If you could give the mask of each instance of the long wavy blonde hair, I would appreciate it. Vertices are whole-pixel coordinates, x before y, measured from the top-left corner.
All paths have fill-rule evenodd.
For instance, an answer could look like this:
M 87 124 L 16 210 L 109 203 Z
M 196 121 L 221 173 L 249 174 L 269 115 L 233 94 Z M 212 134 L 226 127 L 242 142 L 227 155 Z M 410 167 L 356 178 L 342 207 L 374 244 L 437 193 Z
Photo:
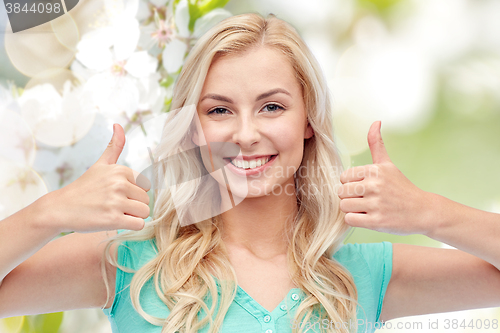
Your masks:
M 340 210 L 337 192 L 342 165 L 334 142 L 330 95 L 319 64 L 299 35 L 292 26 L 270 14 L 266 18 L 254 13 L 234 16 L 224 20 L 201 37 L 190 52 L 175 85 L 171 107 L 154 160 L 161 161 L 184 150 L 183 157 L 167 164 L 155 163 L 154 184 L 160 184 L 168 178 L 180 183 L 176 190 L 174 206 L 172 193 L 167 186 L 156 186 L 152 219 L 142 230 L 120 233 L 108 241 L 103 259 L 102 270 L 109 298 L 109 291 L 104 264 L 104 259 L 120 268 L 110 251 L 112 244 L 128 241 L 154 240 L 158 251 L 157 256 L 135 272 L 130 285 L 130 298 L 135 309 L 147 322 L 162 327 L 162 332 L 195 332 L 209 324 L 209 332 L 218 332 L 237 291 L 237 280 L 221 238 L 221 215 L 188 225 L 181 225 L 181 218 L 189 215 L 193 202 L 199 210 L 203 204 L 208 211 L 220 204 L 220 198 L 215 197 L 207 202 L 199 203 L 213 184 L 195 180 L 207 172 L 199 155 L 195 153 L 191 139 L 194 127 L 194 109 L 185 107 L 197 105 L 208 70 L 214 57 L 243 52 L 253 46 L 261 45 L 279 50 L 291 63 L 301 86 L 308 120 L 315 134 L 305 142 L 303 159 L 299 169 L 307 170 L 306 175 L 296 172 L 295 177 L 298 211 L 293 221 L 287 254 L 287 264 L 293 283 L 307 294 L 297 309 L 293 321 L 301 324 L 312 319 L 317 322 L 326 318 L 336 323 L 356 322 L 357 291 L 351 274 L 331 256 L 342 244 L 350 228 L 344 221 L 344 213 Z M 154 317 L 144 311 L 140 302 L 140 291 L 149 279 L 153 279 L 158 298 L 171 310 L 167 318 Z M 329 326 L 326 331 L 349 332 L 346 327 L 333 328 Z M 204 299 L 209 293 L 213 300 L 209 309 Z M 201 320 L 196 316 L 202 308 L 208 315 Z M 214 275 L 221 282 L 219 295 Z M 299 325 L 293 332 L 302 332 L 303 326 Z

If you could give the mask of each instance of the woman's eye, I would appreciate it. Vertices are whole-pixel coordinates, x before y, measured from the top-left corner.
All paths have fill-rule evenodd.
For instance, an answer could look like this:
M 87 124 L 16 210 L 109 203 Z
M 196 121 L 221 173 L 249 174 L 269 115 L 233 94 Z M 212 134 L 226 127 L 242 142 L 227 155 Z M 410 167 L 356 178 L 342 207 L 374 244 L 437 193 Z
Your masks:
M 218 107 L 213 109 L 206 114 L 211 115 L 223 115 L 228 114 L 231 112 L 226 109 L 227 108 Z M 264 106 L 263 110 L 273 113 L 278 112 L 276 111 L 284 110 L 284 108 L 277 104 L 269 104 Z
M 264 107 L 264 109 L 268 108 L 266 109 L 271 112 L 275 112 L 280 110 L 284 110 L 284 108 L 276 104 L 269 104 Z
M 224 111 L 228 111 L 227 109 L 223 108 L 216 108 L 208 112 L 209 116 L 210 114 L 223 115 L 221 114 L 225 114 L 227 113 Z

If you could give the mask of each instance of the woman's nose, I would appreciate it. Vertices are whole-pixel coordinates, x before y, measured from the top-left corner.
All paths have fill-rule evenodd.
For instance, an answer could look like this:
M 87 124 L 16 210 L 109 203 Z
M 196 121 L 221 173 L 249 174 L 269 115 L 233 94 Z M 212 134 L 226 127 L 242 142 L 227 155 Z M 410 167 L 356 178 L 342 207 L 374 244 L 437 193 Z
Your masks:
M 236 128 L 234 129 L 233 138 L 233 142 L 237 144 L 242 148 L 250 148 L 252 145 L 260 140 L 260 134 L 259 130 L 258 125 L 255 120 L 252 116 L 243 116 L 238 119 Z

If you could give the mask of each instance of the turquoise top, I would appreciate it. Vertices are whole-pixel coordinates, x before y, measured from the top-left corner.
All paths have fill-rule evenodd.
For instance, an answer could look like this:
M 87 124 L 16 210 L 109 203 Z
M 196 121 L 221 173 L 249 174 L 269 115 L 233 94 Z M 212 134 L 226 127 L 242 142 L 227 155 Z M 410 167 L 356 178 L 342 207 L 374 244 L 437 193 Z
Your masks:
M 379 319 L 383 300 L 392 271 L 392 244 L 388 242 L 381 243 L 351 244 L 344 245 L 332 256 L 352 273 L 357 288 L 359 305 L 357 309 L 358 332 L 372 332 L 383 326 Z M 298 288 L 291 289 L 283 300 L 273 311 L 269 312 L 238 286 L 236 295 L 224 319 L 222 328 L 218 331 L 222 333 L 244 332 L 283 333 L 292 331 L 292 327 L 298 328 L 300 324 L 307 332 L 320 332 L 322 328 L 334 328 L 342 323 L 335 324 L 326 320 L 306 323 L 298 323 L 293 321 L 293 316 L 299 304 L 307 294 Z M 102 310 L 110 321 L 113 333 L 161 333 L 161 327 L 150 324 L 137 313 L 131 304 L 129 287 L 133 274 L 117 269 L 116 278 L 116 292 L 113 304 L 110 308 Z M 152 240 L 138 242 L 127 241 L 118 247 L 118 263 L 123 266 L 137 270 L 157 255 L 156 248 Z M 151 278 L 141 292 L 141 304 L 146 313 L 161 318 L 166 318 L 169 313 L 168 307 L 158 298 Z M 208 332 L 208 326 L 199 332 Z M 353 328 L 347 322 L 343 325 Z

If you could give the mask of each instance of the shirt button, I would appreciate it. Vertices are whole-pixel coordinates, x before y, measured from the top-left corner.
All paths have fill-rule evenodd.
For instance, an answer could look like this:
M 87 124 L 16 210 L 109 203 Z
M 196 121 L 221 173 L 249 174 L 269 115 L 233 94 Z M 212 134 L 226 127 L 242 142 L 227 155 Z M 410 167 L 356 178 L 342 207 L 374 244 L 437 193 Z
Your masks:
M 298 300 L 299 299 L 299 295 L 295 293 L 293 294 L 291 295 L 293 296 L 291 296 L 293 300 Z
M 269 329 L 264 332 L 266 333 L 270 333 L 274 332 L 270 329 Z
M 280 309 L 284 311 L 285 309 L 286 311 L 287 307 L 286 305 L 282 305 L 281 304 Z
M 267 315 L 264 317 L 264 321 L 267 323 L 271 320 L 271 316 Z

